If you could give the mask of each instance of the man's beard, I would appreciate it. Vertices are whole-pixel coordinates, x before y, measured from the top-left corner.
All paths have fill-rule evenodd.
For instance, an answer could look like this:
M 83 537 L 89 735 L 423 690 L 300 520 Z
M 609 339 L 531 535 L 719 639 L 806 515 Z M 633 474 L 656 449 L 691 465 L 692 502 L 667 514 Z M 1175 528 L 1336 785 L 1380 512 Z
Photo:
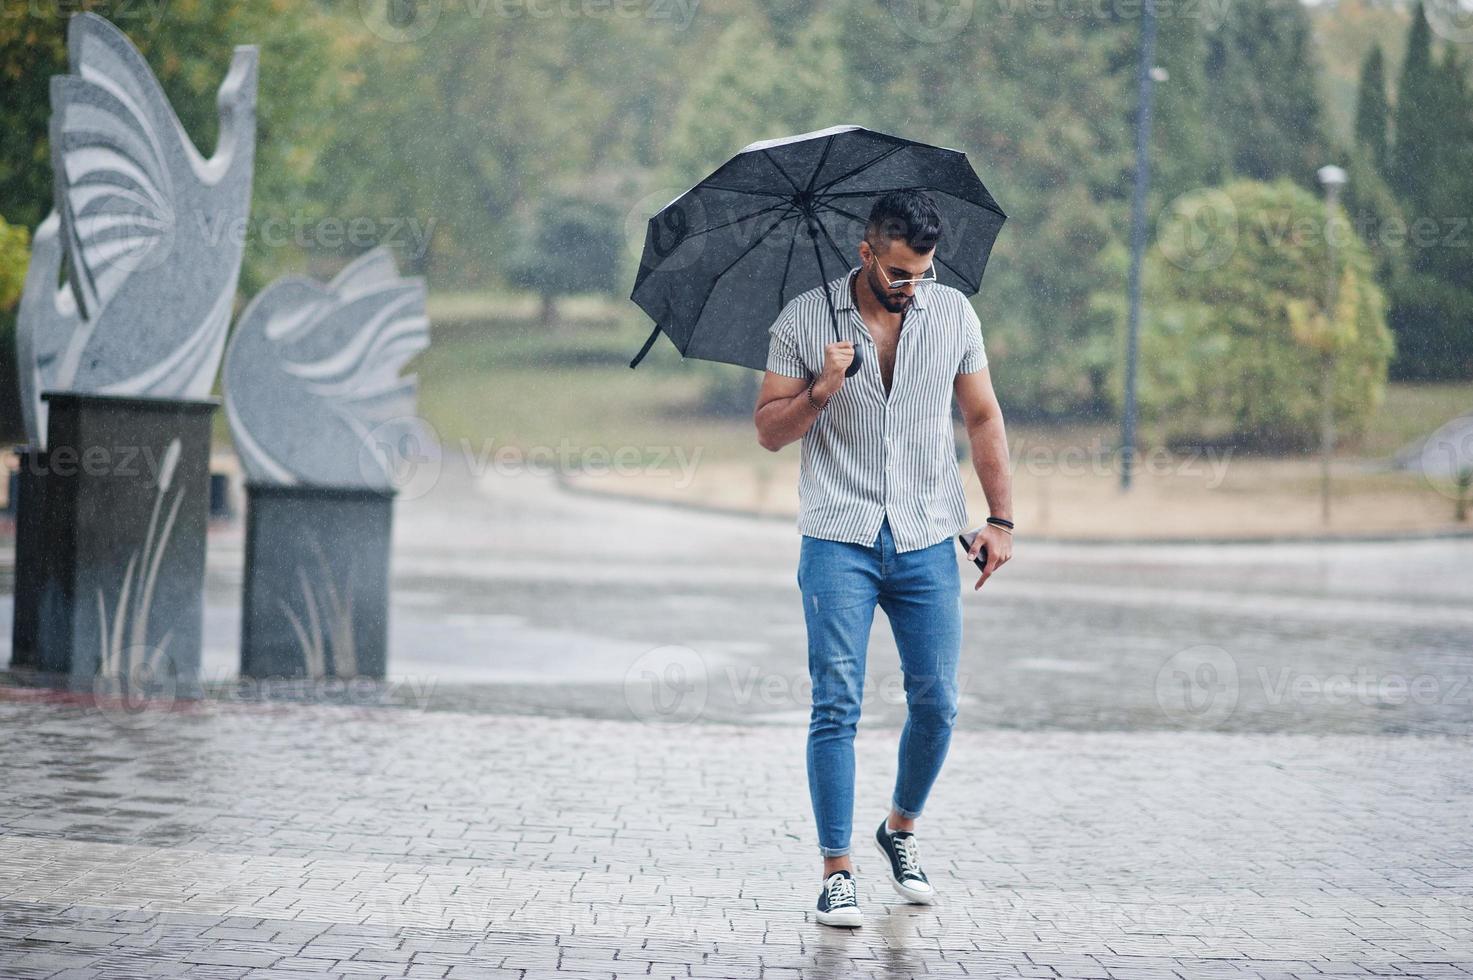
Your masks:
M 868 284 L 877 301 L 888 311 L 892 313 L 903 313 L 912 298 L 902 293 L 889 293 L 884 290 L 876 279 L 876 273 L 872 270 L 866 278 Z

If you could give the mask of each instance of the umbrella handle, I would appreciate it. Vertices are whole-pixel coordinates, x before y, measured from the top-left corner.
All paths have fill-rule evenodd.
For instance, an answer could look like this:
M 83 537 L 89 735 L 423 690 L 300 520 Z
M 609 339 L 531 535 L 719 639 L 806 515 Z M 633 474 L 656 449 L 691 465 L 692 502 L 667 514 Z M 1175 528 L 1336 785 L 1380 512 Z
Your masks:
M 854 346 L 854 354 L 853 359 L 845 372 L 845 378 L 852 377 L 862 368 L 863 359 L 859 344 L 857 342 Z M 835 328 L 836 340 L 843 341 L 839 327 L 837 313 L 825 282 L 824 292 Z
M 854 354 L 853 359 L 845 372 L 845 378 L 852 377 L 862 368 L 863 359 L 859 344 L 857 342 L 854 346 Z M 837 312 L 832 303 L 832 299 L 826 285 L 824 291 L 829 304 L 831 316 L 835 327 L 836 340 L 843 341 L 838 324 Z
M 833 299 L 830 291 L 822 257 L 822 251 L 817 244 L 817 220 L 810 214 L 808 218 L 810 233 L 810 240 L 813 246 L 823 285 L 823 292 L 835 331 L 836 340 L 843 340 Z M 845 371 L 845 378 L 854 376 L 863 366 L 863 358 L 858 344 L 856 343 L 852 362 Z

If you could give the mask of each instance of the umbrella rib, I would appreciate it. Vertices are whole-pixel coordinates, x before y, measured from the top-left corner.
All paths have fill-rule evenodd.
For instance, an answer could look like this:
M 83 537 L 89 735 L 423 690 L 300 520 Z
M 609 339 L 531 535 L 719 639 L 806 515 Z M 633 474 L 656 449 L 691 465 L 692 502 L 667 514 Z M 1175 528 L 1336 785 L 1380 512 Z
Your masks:
M 826 201 L 819 201 L 818 206 L 856 220 L 867 223 L 867 219 L 862 217 L 857 214 L 831 204 Z
M 876 165 L 896 152 L 912 144 L 904 143 L 893 147 L 876 157 L 828 181 L 814 190 L 820 192 L 864 170 Z
M 981 286 L 972 284 L 969 278 L 949 262 L 942 258 L 938 251 L 934 260 L 949 269 L 967 286 L 970 291 L 974 293 L 978 291 Z
M 832 192 L 825 193 L 825 198 L 864 196 L 873 196 L 878 193 L 887 193 L 897 191 L 927 191 L 932 189 L 925 185 L 915 185 L 900 187 L 886 187 L 883 192 L 872 190 L 863 190 Z
M 790 196 L 771 191 L 742 189 L 703 181 L 692 190 L 708 189 L 753 196 L 775 197 L 787 200 Z
M 836 253 L 842 261 L 844 253 L 834 240 L 825 226 L 820 222 L 815 222 L 823 233 L 825 237 Z
M 755 218 L 772 211 L 785 207 L 792 207 L 790 202 L 785 199 L 765 208 L 743 215 L 739 216 L 721 224 L 704 228 L 687 236 L 686 241 L 717 230 Z
M 780 314 L 784 305 L 784 296 L 786 288 L 786 283 L 790 274 L 792 258 L 794 253 L 796 242 L 796 231 L 799 223 L 794 222 L 790 243 L 782 277 L 777 295 L 779 308 L 778 313 Z
M 824 164 L 836 138 L 834 134 L 827 138 L 819 160 L 815 166 L 805 186 L 805 191 L 812 191 L 814 180 L 821 171 Z
M 770 227 L 760 235 L 712 279 L 712 285 L 703 300 L 692 321 L 693 327 L 684 349 L 680 349 L 683 357 L 696 338 L 696 334 L 702 316 L 712 294 L 722 278 L 760 244 L 765 240 L 768 234 L 785 220 L 788 216 L 783 216 L 774 221 Z
M 773 166 L 787 181 L 795 193 L 799 193 L 800 189 L 796 183 L 781 166 L 768 150 L 763 149 L 763 154 Z
M 942 194 L 973 207 L 988 211 L 1002 218 L 1007 218 L 995 202 L 981 202 L 946 191 L 941 190 L 925 185 L 915 185 L 903 187 L 886 188 L 884 192 L 913 190 Z M 877 194 L 874 189 L 864 191 L 853 191 L 831 192 L 826 194 L 824 198 L 871 196 Z
M 716 283 L 755 248 L 764 241 L 771 232 L 787 218 L 786 214 L 778 218 L 760 235 L 756 236 L 752 244 L 745 249 L 713 278 L 713 292 Z M 702 310 L 697 313 L 696 321 L 698 322 L 705 305 L 703 300 Z

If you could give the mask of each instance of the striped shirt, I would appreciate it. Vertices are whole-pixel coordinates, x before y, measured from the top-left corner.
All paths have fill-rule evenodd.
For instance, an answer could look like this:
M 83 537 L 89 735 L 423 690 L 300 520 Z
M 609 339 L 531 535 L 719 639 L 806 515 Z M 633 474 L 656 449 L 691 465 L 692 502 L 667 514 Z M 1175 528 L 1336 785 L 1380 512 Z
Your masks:
M 932 546 L 967 528 L 966 502 L 959 477 L 952 423 L 953 382 L 957 374 L 981 371 L 987 364 L 979 320 L 967 297 L 955 288 L 934 282 L 917 286 L 899 332 L 891 388 L 887 398 L 879 368 L 875 344 L 850 294 L 849 281 L 860 269 L 856 266 L 846 275 L 792 298 L 769 329 L 768 370 L 788 377 L 807 378 L 821 374 L 825 345 L 837 339 L 822 289 L 830 290 L 844 340 L 853 340 L 864 363 L 836 392 L 801 439 L 798 530 L 803 535 L 873 546 L 887 515 L 898 552 Z

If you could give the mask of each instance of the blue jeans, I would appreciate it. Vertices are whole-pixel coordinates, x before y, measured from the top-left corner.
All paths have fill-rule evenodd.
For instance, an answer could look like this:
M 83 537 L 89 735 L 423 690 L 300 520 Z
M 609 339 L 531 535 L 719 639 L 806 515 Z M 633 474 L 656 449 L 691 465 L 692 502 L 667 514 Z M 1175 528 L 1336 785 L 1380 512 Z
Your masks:
M 922 549 L 897 554 L 887 517 L 873 546 L 802 536 L 797 578 L 803 599 L 808 640 L 808 661 L 813 690 L 807 750 L 807 771 L 821 854 L 835 857 L 849 853 L 855 778 L 853 742 L 861 709 L 868 643 L 876 602 L 885 611 L 898 649 L 909 713 L 899 741 L 897 778 L 891 804 L 903 817 L 918 817 L 948 751 L 957 705 L 957 670 L 961 640 L 960 576 L 952 538 Z

